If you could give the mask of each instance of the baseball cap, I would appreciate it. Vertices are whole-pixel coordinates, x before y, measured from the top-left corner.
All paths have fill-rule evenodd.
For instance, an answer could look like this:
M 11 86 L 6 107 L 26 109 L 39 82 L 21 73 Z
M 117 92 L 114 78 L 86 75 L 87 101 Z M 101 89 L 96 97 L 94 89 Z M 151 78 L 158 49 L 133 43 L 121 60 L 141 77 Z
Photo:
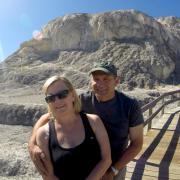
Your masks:
M 108 74 L 112 75 L 117 76 L 117 69 L 113 63 L 109 61 L 99 61 L 101 62 L 94 63 L 94 65 L 92 69 L 91 69 L 89 74 L 91 74 L 96 71 L 102 71 Z

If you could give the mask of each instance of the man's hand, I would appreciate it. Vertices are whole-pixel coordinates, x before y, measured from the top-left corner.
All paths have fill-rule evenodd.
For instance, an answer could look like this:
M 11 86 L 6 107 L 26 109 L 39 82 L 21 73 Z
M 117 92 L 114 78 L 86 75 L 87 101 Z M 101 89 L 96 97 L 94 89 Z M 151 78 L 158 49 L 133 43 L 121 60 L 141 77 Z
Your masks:
M 31 158 L 39 173 L 44 176 L 47 176 L 48 174 L 49 169 L 47 168 L 46 163 L 47 165 L 47 160 L 44 153 L 43 152 L 37 145 L 32 145 L 34 146 L 29 146 L 29 151 Z
M 113 180 L 114 176 L 113 171 L 112 173 L 111 169 L 108 169 L 107 171 L 102 178 L 102 180 Z

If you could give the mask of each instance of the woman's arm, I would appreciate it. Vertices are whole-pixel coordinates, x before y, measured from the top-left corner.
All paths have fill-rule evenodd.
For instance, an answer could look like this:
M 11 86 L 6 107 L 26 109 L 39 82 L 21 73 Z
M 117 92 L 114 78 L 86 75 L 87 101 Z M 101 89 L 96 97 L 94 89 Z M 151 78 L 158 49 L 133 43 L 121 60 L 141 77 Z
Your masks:
M 49 125 L 47 124 L 43 126 L 38 129 L 36 135 L 36 140 L 37 144 L 44 153 L 46 157 L 46 164 L 47 172 L 46 170 L 47 174 L 46 175 L 42 174 L 41 174 L 44 180 L 58 180 L 58 178 L 54 175 L 52 162 L 51 161 L 49 151 Z
M 49 121 L 49 113 L 45 113 L 47 114 L 42 115 L 38 120 L 35 125 L 33 129 L 32 134 L 29 141 L 28 146 L 30 153 L 30 155 L 33 150 L 33 148 L 36 144 L 36 133 L 39 128 L 44 125 Z
M 87 178 L 85 179 L 88 180 L 98 180 L 102 178 L 102 177 L 110 166 L 111 164 L 111 153 L 109 140 L 108 135 L 104 126 L 101 120 L 97 115 L 91 114 L 87 114 L 87 116 L 89 120 L 91 126 L 94 132 L 98 142 L 100 146 L 101 154 L 101 159 L 100 161 L 91 172 Z
M 34 164 L 38 170 L 42 174 L 46 174 L 47 169 L 46 166 L 46 158 L 43 151 L 39 147 L 38 145 L 37 147 L 36 138 L 36 134 L 39 128 L 44 125 L 49 121 L 49 113 L 42 115 L 38 121 L 36 123 L 33 129 L 33 131 L 28 144 L 28 148 L 30 156 Z

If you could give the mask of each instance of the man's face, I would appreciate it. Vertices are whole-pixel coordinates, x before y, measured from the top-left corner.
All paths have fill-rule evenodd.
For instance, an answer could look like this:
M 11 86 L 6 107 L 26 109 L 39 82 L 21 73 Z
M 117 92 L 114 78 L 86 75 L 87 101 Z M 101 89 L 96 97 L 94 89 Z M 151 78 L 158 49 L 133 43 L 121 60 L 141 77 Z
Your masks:
M 94 92 L 96 96 L 99 100 L 106 101 L 112 99 L 114 97 L 115 93 L 114 91 L 116 86 L 119 82 L 119 81 L 118 77 L 101 72 L 103 71 L 98 71 L 93 73 L 92 74 L 90 83 L 91 85 L 91 87 Z

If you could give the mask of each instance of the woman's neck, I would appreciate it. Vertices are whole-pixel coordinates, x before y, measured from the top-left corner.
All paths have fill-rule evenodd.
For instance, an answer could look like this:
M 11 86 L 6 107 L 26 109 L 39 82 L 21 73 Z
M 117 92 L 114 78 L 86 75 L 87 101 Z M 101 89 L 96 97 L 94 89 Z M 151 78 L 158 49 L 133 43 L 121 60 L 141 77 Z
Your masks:
M 55 119 L 57 123 L 63 125 L 61 126 L 65 125 L 69 125 L 74 123 L 79 117 L 80 116 L 76 113 L 74 112 L 72 113 L 68 112 L 70 113 L 65 113 L 60 116 L 56 117 L 55 118 Z

